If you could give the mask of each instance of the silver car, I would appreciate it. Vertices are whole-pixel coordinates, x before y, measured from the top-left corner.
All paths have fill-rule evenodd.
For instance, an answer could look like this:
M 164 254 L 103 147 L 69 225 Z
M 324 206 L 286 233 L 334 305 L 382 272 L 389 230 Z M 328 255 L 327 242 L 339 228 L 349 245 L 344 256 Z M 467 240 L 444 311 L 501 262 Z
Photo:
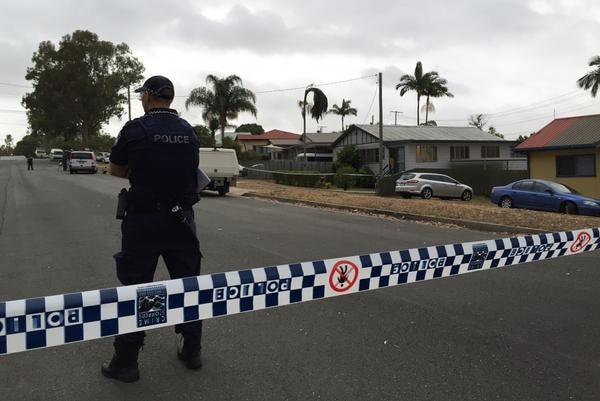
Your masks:
M 428 199 L 433 196 L 441 198 L 459 198 L 464 201 L 470 201 L 473 195 L 473 191 L 471 187 L 465 185 L 446 175 L 434 173 L 427 173 L 412 172 L 405 173 L 396 181 L 395 192 L 402 195 L 403 197 L 408 198 L 413 195 L 420 196 L 424 199 Z

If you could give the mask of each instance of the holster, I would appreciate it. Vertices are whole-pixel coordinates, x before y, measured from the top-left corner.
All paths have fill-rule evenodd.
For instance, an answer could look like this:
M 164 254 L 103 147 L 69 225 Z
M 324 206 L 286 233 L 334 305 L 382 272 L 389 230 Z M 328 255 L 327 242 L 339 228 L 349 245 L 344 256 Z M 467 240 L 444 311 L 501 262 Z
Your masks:
M 116 219 L 121 220 L 123 220 L 126 215 L 127 210 L 128 206 L 128 193 L 127 189 L 123 188 L 122 188 L 118 195 L 118 201 L 116 213 Z

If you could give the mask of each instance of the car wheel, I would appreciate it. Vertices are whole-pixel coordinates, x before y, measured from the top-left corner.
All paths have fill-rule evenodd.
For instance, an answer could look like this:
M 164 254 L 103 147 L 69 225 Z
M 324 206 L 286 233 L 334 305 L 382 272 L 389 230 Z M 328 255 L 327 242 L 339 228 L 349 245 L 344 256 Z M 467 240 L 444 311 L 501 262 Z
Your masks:
M 227 191 L 227 189 L 225 188 L 220 188 L 218 189 L 218 193 L 221 197 L 222 196 L 226 195 Z
M 570 202 L 567 202 L 562 205 L 562 212 L 566 214 L 577 214 L 577 207 L 574 203 Z
M 433 193 L 431 189 L 432 188 L 424 188 L 421 192 L 421 197 L 424 199 L 429 199 L 432 197 Z
M 463 192 L 461 196 L 461 200 L 464 201 L 469 201 L 472 199 L 473 195 L 471 191 L 467 190 L 463 191 Z
M 510 197 L 506 196 L 502 197 L 499 203 L 499 206 L 502 208 L 512 208 L 513 206 L 513 201 Z

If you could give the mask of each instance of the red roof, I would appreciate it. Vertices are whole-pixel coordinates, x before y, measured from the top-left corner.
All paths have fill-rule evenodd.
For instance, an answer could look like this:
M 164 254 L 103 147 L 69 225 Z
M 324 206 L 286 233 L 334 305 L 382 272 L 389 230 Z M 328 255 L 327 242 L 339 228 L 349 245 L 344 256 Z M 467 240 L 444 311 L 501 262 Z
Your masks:
M 258 135 L 237 135 L 235 140 L 242 141 L 257 141 L 261 140 L 282 139 L 299 139 L 300 135 L 293 133 L 280 130 L 274 129 Z
M 555 119 L 529 138 L 517 146 L 517 149 L 522 150 L 549 148 L 560 148 L 596 145 L 600 139 L 600 115 L 591 115 L 571 117 Z

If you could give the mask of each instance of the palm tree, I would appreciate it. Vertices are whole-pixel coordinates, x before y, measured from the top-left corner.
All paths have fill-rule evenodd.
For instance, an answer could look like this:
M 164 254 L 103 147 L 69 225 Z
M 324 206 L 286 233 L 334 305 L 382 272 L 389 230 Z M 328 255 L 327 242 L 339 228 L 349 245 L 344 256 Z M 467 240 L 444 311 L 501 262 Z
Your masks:
M 224 137 L 225 127 L 230 126 L 227 119 L 237 119 L 239 112 L 249 112 L 256 117 L 257 110 L 255 106 L 255 96 L 253 92 L 247 89 L 242 87 L 242 79 L 236 75 L 232 75 L 222 78 L 211 74 L 207 76 L 206 81 L 213 88 L 199 87 L 192 90 L 185 103 L 186 110 L 192 105 L 203 107 L 202 117 L 209 125 L 214 123 L 212 120 L 216 118 L 221 132 L 222 137 Z M 215 140 L 213 130 L 213 141 Z
M 420 98 L 424 93 L 425 87 L 430 76 L 433 74 L 438 75 L 434 71 L 423 74 L 423 69 L 422 64 L 419 60 L 416 65 L 414 75 L 405 74 L 400 78 L 400 82 L 395 87 L 396 90 L 400 90 L 400 96 L 402 96 L 409 91 L 415 91 L 417 95 L 417 125 L 420 125 Z
M 577 80 L 577 84 L 582 88 L 587 90 L 591 88 L 592 97 L 596 97 L 596 95 L 600 87 L 600 56 L 595 56 L 590 59 L 589 66 L 592 67 L 596 67 L 596 69 L 589 72 Z
M 345 116 L 350 115 L 356 116 L 358 111 L 350 106 L 351 100 L 346 101 L 345 99 L 342 99 L 342 104 L 343 105 L 339 106 L 335 103 L 332 108 L 327 112 L 341 116 L 342 124 L 342 131 L 344 131 L 344 120 Z
M 439 77 L 438 72 L 433 71 L 424 75 L 426 76 L 423 93 L 426 97 L 426 103 L 425 110 L 426 116 L 425 125 L 428 121 L 428 116 L 430 109 L 433 113 L 435 110 L 434 106 L 430 107 L 430 97 L 434 97 L 434 98 L 446 96 L 449 97 L 454 97 L 454 95 L 448 91 L 447 85 L 447 80 L 443 78 Z
M 326 114 L 328 106 L 328 100 L 325 94 L 320 89 L 315 87 L 311 84 L 305 89 L 303 101 L 297 103 L 302 107 L 303 127 L 303 146 L 305 167 L 307 162 L 306 143 L 306 115 L 308 111 L 317 122 Z M 312 106 L 309 107 L 310 103 L 307 102 L 308 93 L 313 93 L 313 101 Z

